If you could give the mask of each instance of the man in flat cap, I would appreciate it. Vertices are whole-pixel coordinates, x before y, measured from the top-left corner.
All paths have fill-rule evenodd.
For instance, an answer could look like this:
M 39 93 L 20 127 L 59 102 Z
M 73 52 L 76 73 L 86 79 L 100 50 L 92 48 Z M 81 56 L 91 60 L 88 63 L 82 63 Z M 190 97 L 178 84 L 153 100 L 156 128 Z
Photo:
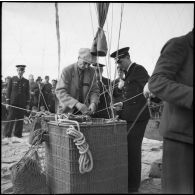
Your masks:
M 91 54 L 89 48 L 81 48 L 79 51 L 78 61 L 68 66 L 63 69 L 60 77 L 56 87 L 56 95 L 59 101 L 59 106 L 58 113 L 62 113 L 85 114 L 90 114 L 94 113 L 97 107 L 99 99 L 99 88 L 97 84 L 97 80 L 94 68 L 90 67 L 91 64 L 96 63 L 96 57 Z
M 111 114 L 110 103 L 111 101 L 109 93 L 110 79 L 107 78 L 103 76 L 102 77 L 103 69 L 105 66 L 104 64 L 98 63 L 94 63 L 93 65 L 96 71 L 97 82 L 100 90 L 100 97 L 97 109 L 94 115 L 92 116 L 95 118 L 107 118 L 107 119 L 112 117 Z
M 129 47 L 125 47 L 114 52 L 110 55 L 115 59 L 115 62 L 121 70 L 125 72 L 124 85 L 122 89 L 123 93 L 123 101 L 122 101 L 113 105 L 116 110 L 120 110 L 119 118 L 127 121 L 127 131 L 131 128 L 133 123 L 146 102 L 146 100 L 142 93 L 143 89 L 149 78 L 149 76 L 145 68 L 142 66 L 132 62 L 130 56 L 129 51 Z M 149 112 L 147 107 L 142 113 L 133 127 L 130 131 L 127 138 L 128 140 L 128 192 L 137 192 L 140 186 L 141 178 L 141 150 L 142 142 L 146 126 L 148 122 L 149 118 Z M 132 97 L 137 96 L 134 98 Z
M 7 108 L 9 108 L 9 112 L 7 120 L 15 120 L 24 118 L 24 115 L 26 111 L 24 110 L 23 109 L 29 109 L 30 97 L 29 81 L 23 77 L 25 70 L 26 65 L 16 65 L 18 75 L 13 77 L 9 80 L 7 88 L 6 95 Z M 13 137 L 12 141 L 22 137 L 23 125 L 23 120 L 18 120 L 20 121 L 16 121 L 15 129 L 14 133 L 13 131 L 15 137 Z M 12 131 L 14 123 L 14 121 L 12 122 L 6 123 L 4 134 L 6 141 L 11 141 Z M 15 106 L 19 108 L 11 107 Z M 23 108 L 22 109 L 18 109 L 21 108 Z

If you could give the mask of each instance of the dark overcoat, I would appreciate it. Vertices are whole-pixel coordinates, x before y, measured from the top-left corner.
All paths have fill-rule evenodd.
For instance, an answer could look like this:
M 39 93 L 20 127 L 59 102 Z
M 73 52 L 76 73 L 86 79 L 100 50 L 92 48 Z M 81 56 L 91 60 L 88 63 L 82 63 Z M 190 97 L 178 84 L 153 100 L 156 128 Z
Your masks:
M 160 126 L 160 133 L 166 138 L 172 139 L 188 143 L 193 143 L 193 68 L 194 64 L 193 57 L 194 53 L 193 48 L 193 33 L 191 32 L 186 35 L 179 37 L 174 38 L 168 41 L 161 50 L 161 54 L 158 60 L 152 75 L 149 81 L 149 90 L 160 98 L 165 102 L 162 116 Z
M 30 99 L 30 93 L 29 84 L 29 80 L 28 80 L 23 77 L 21 79 L 17 76 L 13 76 L 9 81 L 8 83 L 6 95 L 6 102 L 9 104 L 16 106 L 23 107 L 23 108 L 27 106 L 25 105 L 29 105 Z

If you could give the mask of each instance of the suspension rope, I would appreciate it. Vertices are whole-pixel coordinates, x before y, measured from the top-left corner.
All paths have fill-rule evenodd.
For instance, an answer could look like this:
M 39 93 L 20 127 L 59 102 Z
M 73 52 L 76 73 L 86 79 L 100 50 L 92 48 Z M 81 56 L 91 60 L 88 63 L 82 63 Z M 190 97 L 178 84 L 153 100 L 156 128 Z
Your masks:
M 127 135 L 128 135 L 134 126 L 140 116 L 147 106 L 148 103 L 146 102 L 138 114 L 136 118 L 129 129 L 128 128 Z
M 61 52 L 60 37 L 59 22 L 58 6 L 58 3 L 55 3 L 56 17 L 56 31 L 57 35 L 58 47 L 58 78 L 59 80 L 60 70 L 60 59 L 61 61 L 60 56 Z

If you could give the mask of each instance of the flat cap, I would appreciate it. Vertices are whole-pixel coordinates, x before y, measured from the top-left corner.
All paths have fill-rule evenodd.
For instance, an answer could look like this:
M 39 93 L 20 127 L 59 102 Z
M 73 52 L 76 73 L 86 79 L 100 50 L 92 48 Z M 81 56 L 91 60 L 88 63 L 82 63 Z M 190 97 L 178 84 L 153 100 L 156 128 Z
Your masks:
M 86 62 L 90 63 L 91 64 L 96 63 L 97 58 L 95 57 L 97 56 L 92 55 L 89 48 L 80 48 L 79 53 L 79 57 L 85 61 Z
M 124 47 L 126 48 L 122 48 L 118 50 L 117 50 L 110 55 L 110 57 L 117 59 L 118 59 L 130 53 L 129 52 L 130 47 Z M 117 54 L 118 52 L 118 56 Z

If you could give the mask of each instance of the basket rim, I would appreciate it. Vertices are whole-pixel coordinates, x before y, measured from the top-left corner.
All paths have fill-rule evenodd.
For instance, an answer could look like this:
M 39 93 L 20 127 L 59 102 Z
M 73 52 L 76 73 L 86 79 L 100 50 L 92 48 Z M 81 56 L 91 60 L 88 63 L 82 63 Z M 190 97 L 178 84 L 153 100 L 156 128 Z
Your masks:
M 115 125 L 113 124 L 117 125 L 122 124 L 126 125 L 128 123 L 124 120 L 120 120 L 118 121 L 105 122 L 101 122 L 97 123 L 99 122 L 95 122 L 93 123 L 92 121 L 86 122 L 78 122 L 80 126 L 90 126 L 88 125 L 98 126 L 102 125 L 106 126 Z M 50 121 L 46 123 L 48 123 L 49 124 L 61 126 L 66 126 L 71 124 L 69 121 L 68 123 L 64 122 Z M 76 125 L 74 124 L 76 123 L 72 122 L 73 125 Z

